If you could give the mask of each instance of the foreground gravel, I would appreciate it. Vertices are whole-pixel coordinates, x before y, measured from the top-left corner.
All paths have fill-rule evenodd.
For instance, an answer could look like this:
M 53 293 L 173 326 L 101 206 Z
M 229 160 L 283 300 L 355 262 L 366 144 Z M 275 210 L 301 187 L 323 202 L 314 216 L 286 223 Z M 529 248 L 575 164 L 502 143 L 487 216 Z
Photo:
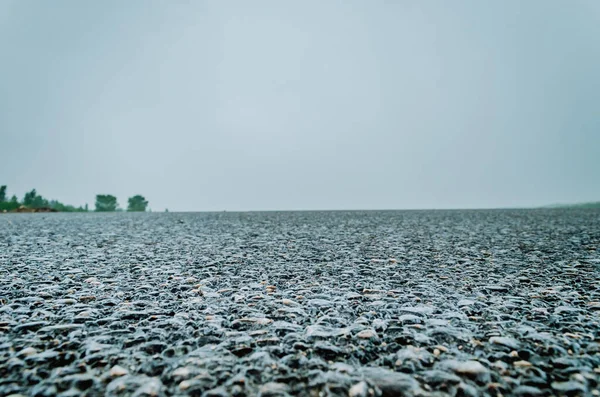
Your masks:
M 89 395 L 126 396 L 200 395 L 205 396 L 478 396 L 600 395 L 600 210 L 517 210 L 513 211 L 459 211 L 160 214 L 0 214 L 0 395 L 65 396 Z

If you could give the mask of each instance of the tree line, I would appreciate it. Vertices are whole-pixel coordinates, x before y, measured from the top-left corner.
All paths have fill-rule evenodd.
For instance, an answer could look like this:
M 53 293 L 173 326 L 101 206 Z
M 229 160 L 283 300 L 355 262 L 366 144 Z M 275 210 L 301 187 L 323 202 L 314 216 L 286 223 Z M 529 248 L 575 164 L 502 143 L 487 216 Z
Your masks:
M 17 196 L 13 194 L 9 199 L 8 197 L 6 184 L 0 187 L 0 212 L 22 211 L 31 210 L 43 210 L 65 212 L 89 212 L 88 205 L 76 207 L 72 205 L 64 204 L 57 200 L 49 200 L 37 193 L 36 189 L 26 192 L 22 200 L 19 200 Z M 97 194 L 95 201 L 95 212 L 111 212 L 124 211 L 120 207 L 115 196 L 108 194 Z M 145 212 L 148 207 L 148 201 L 140 194 L 129 197 L 126 211 L 131 212 Z

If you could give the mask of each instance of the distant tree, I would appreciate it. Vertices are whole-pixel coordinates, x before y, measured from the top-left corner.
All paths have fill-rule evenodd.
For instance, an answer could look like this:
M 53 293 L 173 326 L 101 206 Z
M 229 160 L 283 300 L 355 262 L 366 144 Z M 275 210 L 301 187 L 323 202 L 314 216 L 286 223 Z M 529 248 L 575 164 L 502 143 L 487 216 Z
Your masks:
M 23 200 L 23 205 L 28 207 L 32 206 L 32 205 L 37 194 L 35 189 L 32 190 L 32 191 L 25 193 Z
M 31 191 L 26 193 L 23 200 L 23 205 L 30 208 L 40 208 L 49 207 L 49 202 L 36 192 L 36 189 L 32 189 Z
M 76 207 L 72 205 L 67 205 L 60 202 L 56 200 L 50 200 L 49 203 L 50 208 L 54 209 L 61 212 L 82 212 L 85 210 L 80 206 L 81 207 Z
M 88 212 L 88 204 L 86 203 L 84 208 L 84 212 Z
M 95 211 L 100 212 L 113 212 L 117 210 L 118 205 L 116 196 L 110 195 L 104 195 L 100 194 L 96 196 Z
M 132 212 L 145 212 L 147 208 L 148 204 L 148 202 L 143 196 L 139 195 L 135 195 L 135 196 L 129 198 L 128 201 L 128 206 L 127 211 Z
M 21 205 L 18 200 L 18 199 L 14 194 L 9 201 L 6 201 L 0 202 L 0 212 L 6 212 L 11 211 L 16 209 Z
M 15 202 L 9 201 L 6 200 L 6 185 L 2 185 L 4 186 L 0 186 L 0 212 L 5 212 L 13 210 L 17 208 L 18 208 L 19 204 L 17 199 L 14 195 Z
M 56 200 L 50 200 L 49 203 L 50 208 L 56 209 L 56 210 L 60 211 L 64 211 L 64 204 L 61 203 Z

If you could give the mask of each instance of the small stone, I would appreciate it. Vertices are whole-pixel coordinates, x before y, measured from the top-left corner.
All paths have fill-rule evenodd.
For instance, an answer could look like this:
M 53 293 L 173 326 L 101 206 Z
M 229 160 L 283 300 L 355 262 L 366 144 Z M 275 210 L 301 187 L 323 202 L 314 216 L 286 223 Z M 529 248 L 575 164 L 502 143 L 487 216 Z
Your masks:
M 434 312 L 434 307 L 428 306 L 414 306 L 410 307 L 400 307 L 399 310 L 405 312 L 417 315 L 425 316 L 430 314 Z
M 75 318 L 80 319 L 85 319 L 90 318 L 92 313 L 91 312 L 86 310 L 79 313 L 75 316 Z
M 323 299 L 312 299 L 308 301 L 308 305 L 310 306 L 321 307 L 329 307 L 333 305 L 333 302 L 329 300 Z
M 360 382 L 352 386 L 349 391 L 348 394 L 349 397 L 367 397 L 368 395 L 368 385 L 363 381 Z
M 320 341 L 314 344 L 314 350 L 322 356 L 329 359 L 333 359 L 337 357 L 345 354 L 345 350 L 332 344 L 327 342 Z
M 512 338 L 506 337 L 491 337 L 489 340 L 490 343 L 500 345 L 514 350 L 519 348 L 519 342 L 516 340 Z
M 586 389 L 585 385 L 578 382 L 572 381 L 568 381 L 564 382 L 552 382 L 551 385 L 552 389 L 560 393 L 564 393 L 568 395 L 574 395 L 580 393 L 585 393 Z
M 56 304 L 63 305 L 69 305 L 77 303 L 77 300 L 69 298 L 65 298 L 67 299 L 59 299 L 55 301 Z
M 69 333 L 75 330 L 82 329 L 84 325 L 80 324 L 62 324 L 58 325 L 48 326 L 41 329 L 37 332 L 50 334 L 55 335 L 64 335 Z
M 265 384 L 260 388 L 259 392 L 259 396 L 264 397 L 269 397 L 286 396 L 289 391 L 289 385 L 282 383 L 270 382 Z
M 14 331 L 16 332 L 27 331 L 33 331 L 37 330 L 42 327 L 49 324 L 48 322 L 44 321 L 37 321 L 35 322 L 31 322 L 18 325 L 14 327 Z
M 118 365 L 115 365 L 110 369 L 109 374 L 112 377 L 117 377 L 122 376 L 128 374 L 128 370 L 123 367 Z
M 513 365 L 517 367 L 530 367 L 533 365 L 528 361 L 524 360 L 514 361 Z
M 32 347 L 26 347 L 17 353 L 17 356 L 20 357 L 27 357 L 35 354 L 38 353 L 38 350 Z
M 179 387 L 180 390 L 184 391 L 188 389 L 189 389 L 192 384 L 193 383 L 187 380 L 183 380 L 185 381 L 180 382 Z
M 572 378 L 576 381 L 582 383 L 582 384 L 586 382 L 586 381 L 585 377 L 580 373 L 579 373 L 572 375 Z
M 382 332 L 386 330 L 388 326 L 388 322 L 386 320 L 378 319 L 374 319 L 372 323 L 373 328 L 377 331 L 382 331 Z
M 521 385 L 514 389 L 513 393 L 517 396 L 526 397 L 530 397 L 541 396 L 544 394 L 543 391 L 536 387 L 524 385 Z
M 358 338 L 363 339 L 374 339 L 378 338 L 377 333 L 374 331 L 370 329 L 365 329 L 367 330 L 360 331 L 357 335 Z
M 257 345 L 262 346 L 275 345 L 279 344 L 280 340 L 278 337 L 274 336 L 270 337 L 264 338 L 261 338 L 256 340 Z
M 485 367 L 479 362 L 474 360 L 465 361 L 451 360 L 447 360 L 442 362 L 440 366 L 451 370 L 460 375 L 465 375 L 476 379 L 482 382 L 488 382 L 490 378 L 489 370 Z
M 259 325 L 267 325 L 273 322 L 273 320 L 267 318 L 249 317 L 245 317 L 237 320 L 234 320 L 231 325 L 234 329 L 246 326 Z
M 423 322 L 423 318 L 419 316 L 412 314 L 405 314 L 400 316 L 398 321 L 402 324 L 419 324 Z
M 469 384 L 462 382 L 457 386 L 458 395 L 462 397 L 478 397 L 481 395 L 480 394 L 477 389 L 473 386 Z
M 367 367 L 362 370 L 366 378 L 379 388 L 382 393 L 382 397 L 389 397 L 418 395 L 423 392 L 418 382 L 412 377 L 406 374 L 401 373 L 388 370 L 389 369 L 374 367 Z
M 476 302 L 474 300 L 464 299 L 462 300 L 460 300 L 457 305 L 460 307 L 464 307 L 474 305 Z
M 426 382 L 426 383 L 430 385 L 435 386 L 442 384 L 457 384 L 461 382 L 460 378 L 454 374 L 447 372 L 439 370 L 430 370 L 422 373 L 423 378 Z
M 346 331 L 342 329 L 335 328 L 318 325 L 310 325 L 305 328 L 306 337 L 309 339 L 316 339 L 321 338 L 326 339 L 332 337 L 339 336 L 345 333 Z
M 209 390 L 203 394 L 203 396 L 208 397 L 229 397 L 230 395 L 224 387 L 219 387 Z
M 510 289 L 506 286 L 498 285 L 487 285 L 483 287 L 483 288 L 489 291 L 498 292 L 506 292 Z
M 172 377 L 186 378 L 190 376 L 190 372 L 189 368 L 185 367 L 181 367 L 176 369 L 172 372 Z

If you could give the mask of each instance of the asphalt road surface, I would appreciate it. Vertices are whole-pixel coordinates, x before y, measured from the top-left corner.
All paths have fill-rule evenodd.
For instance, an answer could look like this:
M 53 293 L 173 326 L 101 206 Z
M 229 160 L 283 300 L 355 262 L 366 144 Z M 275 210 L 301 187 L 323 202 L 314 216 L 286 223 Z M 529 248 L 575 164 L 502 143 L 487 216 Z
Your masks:
M 232 396 L 497 396 L 600 395 L 600 210 L 492 210 L 488 211 L 450 211 L 92 214 L 0 214 L 0 395 L 53 396 L 165 396 L 169 395 Z

